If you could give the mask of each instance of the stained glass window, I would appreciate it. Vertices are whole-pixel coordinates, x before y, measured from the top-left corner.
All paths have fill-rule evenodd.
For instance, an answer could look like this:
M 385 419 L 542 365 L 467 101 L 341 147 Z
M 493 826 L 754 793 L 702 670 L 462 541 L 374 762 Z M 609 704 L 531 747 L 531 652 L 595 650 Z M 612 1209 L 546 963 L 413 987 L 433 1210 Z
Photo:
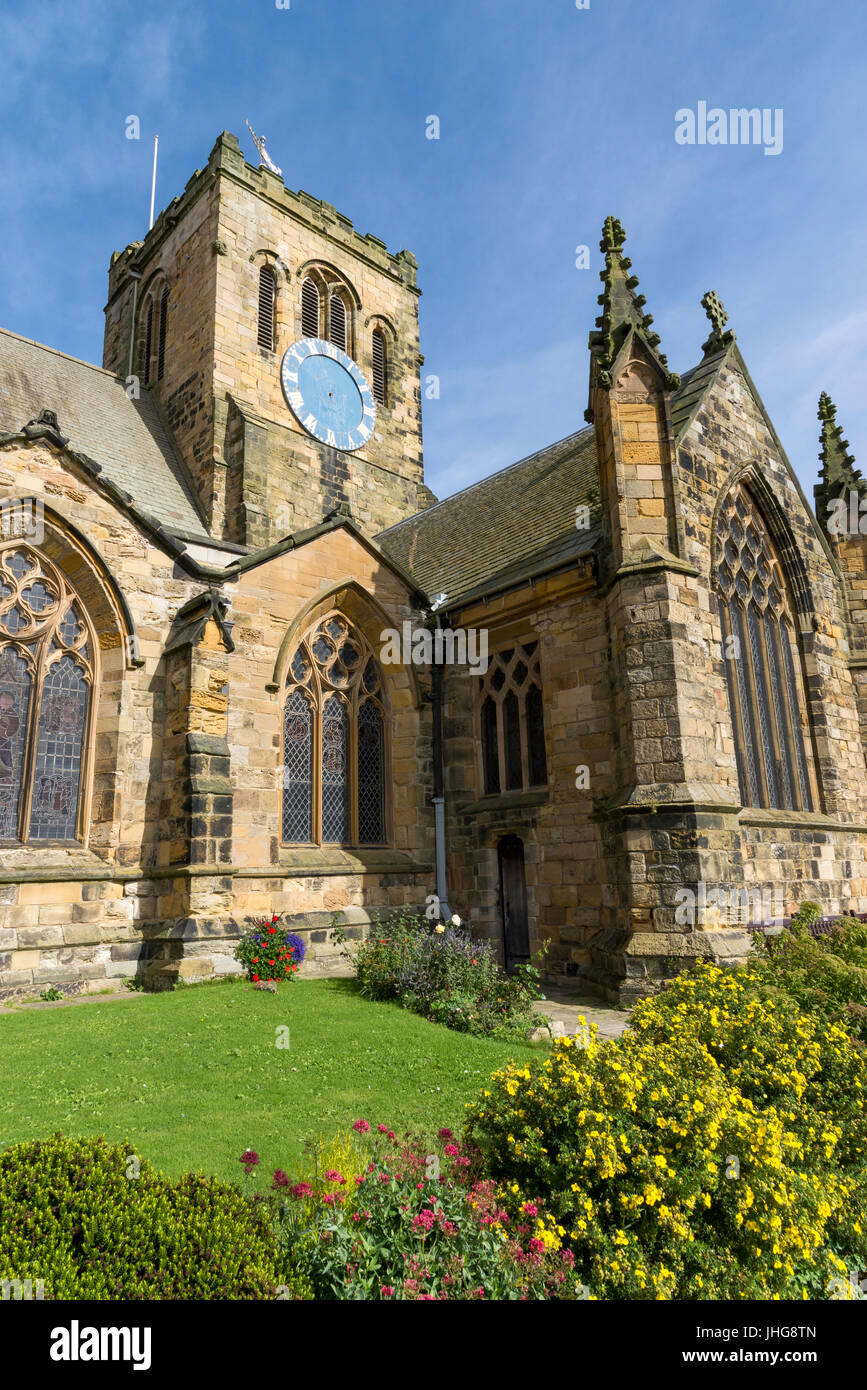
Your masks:
M 386 839 L 386 769 L 387 731 L 382 672 L 369 643 L 342 613 L 334 613 L 317 622 L 303 637 L 289 660 L 284 715 L 283 843 L 382 844 Z
M 383 720 L 380 707 L 373 700 L 367 699 L 360 705 L 358 717 L 358 836 L 360 843 L 381 843 L 383 839 L 383 805 L 384 739 Z
M 64 576 L 34 548 L 15 546 L 0 550 L 0 840 L 22 842 L 71 841 L 78 838 L 86 737 L 94 675 L 87 619 Z
M 308 842 L 312 837 L 313 745 L 313 708 L 309 696 L 297 688 L 285 703 L 284 711 L 283 838 L 291 842 Z
M 490 659 L 487 672 L 480 682 L 480 716 L 482 779 L 485 794 L 496 794 L 502 790 L 517 791 L 545 785 L 547 780 L 542 694 L 538 642 L 529 640 L 497 652 Z
M 794 615 L 782 566 L 762 518 L 747 489 L 737 484 L 727 497 L 719 518 L 715 575 L 719 593 L 723 656 L 731 712 L 740 795 L 743 805 L 788 810 L 813 810 L 814 798 L 809 750 L 809 727 Z

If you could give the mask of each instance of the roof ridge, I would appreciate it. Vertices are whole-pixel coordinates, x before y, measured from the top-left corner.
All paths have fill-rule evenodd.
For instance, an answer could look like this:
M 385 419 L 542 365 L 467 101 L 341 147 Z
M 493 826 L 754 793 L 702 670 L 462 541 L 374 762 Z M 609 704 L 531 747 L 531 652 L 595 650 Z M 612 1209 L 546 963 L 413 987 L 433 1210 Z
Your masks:
M 580 436 L 593 433 L 595 428 L 591 425 L 586 425 L 580 429 L 529 454 L 516 461 L 481 478 L 445 498 L 436 502 L 378 534 L 384 536 L 404 526 L 422 516 L 426 516 L 448 503 L 528 462 L 546 452 L 572 440 L 577 440 Z
M 116 381 L 120 380 L 117 374 L 111 370 L 79 358 L 47 345 L 36 340 L 30 339 L 7 328 L 0 326 L 0 333 L 18 341 L 37 348 L 50 354 L 86 367 Z

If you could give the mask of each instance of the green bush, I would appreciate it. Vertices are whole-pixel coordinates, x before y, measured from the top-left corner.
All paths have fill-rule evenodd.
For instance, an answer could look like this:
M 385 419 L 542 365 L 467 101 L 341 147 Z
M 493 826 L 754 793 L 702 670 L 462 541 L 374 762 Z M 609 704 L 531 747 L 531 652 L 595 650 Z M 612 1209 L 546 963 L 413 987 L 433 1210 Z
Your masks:
M 235 1187 L 201 1175 L 187 1174 L 175 1183 L 152 1168 L 127 1145 L 110 1145 L 101 1139 L 71 1139 L 55 1133 L 50 1139 L 17 1145 L 0 1154 L 0 1279 L 43 1279 L 45 1299 L 170 1299 L 177 1300 L 274 1298 L 278 1281 L 275 1240 L 263 1209 L 254 1205 Z
M 393 911 L 384 923 L 377 916 L 364 943 L 344 952 L 354 964 L 361 994 L 373 1000 L 397 1000 L 402 1006 L 453 1029 L 481 1036 L 525 1038 L 531 1030 L 546 1021 L 531 1009 L 532 1000 L 539 998 L 539 970 L 533 965 L 522 965 L 510 977 L 500 967 L 493 947 L 485 941 L 475 940 L 457 917 L 446 923 L 428 921 L 424 915 L 405 908 Z M 349 947 L 337 914 L 334 920 L 335 937 Z
M 867 1053 L 867 924 L 852 918 L 842 918 L 825 934 L 815 937 L 809 933 L 810 922 L 815 921 L 820 911 L 817 904 L 807 903 L 791 922 L 791 929 L 765 941 L 764 936 L 756 942 L 753 967 L 765 987 L 785 993 L 803 1009 L 845 1029 L 860 1050 Z
M 491 1176 L 544 1206 L 562 1227 L 579 1275 L 594 1295 L 605 1299 L 836 1298 L 851 1272 L 867 1269 L 865 1225 L 865 1064 L 841 1029 L 800 1012 L 790 1001 L 763 998 L 755 972 L 701 965 L 635 1009 L 628 1033 L 612 1043 L 558 1041 L 551 1057 L 534 1064 L 511 1064 L 497 1074 L 469 1112 L 467 1138 L 482 1149 Z

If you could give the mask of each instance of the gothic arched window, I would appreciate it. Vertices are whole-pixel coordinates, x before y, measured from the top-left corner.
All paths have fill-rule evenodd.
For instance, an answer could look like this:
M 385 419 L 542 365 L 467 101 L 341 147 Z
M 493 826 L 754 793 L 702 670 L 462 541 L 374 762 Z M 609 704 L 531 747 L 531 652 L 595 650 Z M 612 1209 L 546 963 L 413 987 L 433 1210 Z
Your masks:
M 719 514 L 715 576 L 719 592 L 723 658 L 729 695 L 741 800 L 745 806 L 795 810 L 813 810 L 815 801 L 806 700 L 801 670 L 801 656 L 794 610 L 790 600 L 786 578 L 762 517 L 746 488 L 737 484 L 730 492 Z
M 538 642 L 525 641 L 491 655 L 487 672 L 480 682 L 480 719 L 483 794 L 525 790 L 547 784 L 547 773 Z
M 289 843 L 384 844 L 386 837 L 387 718 L 382 672 L 370 644 L 342 613 L 334 612 L 317 622 L 299 642 L 289 663 L 283 721 L 282 842 Z
M 347 309 L 342 293 L 335 291 L 330 294 L 329 317 L 329 341 L 344 352 L 348 350 L 347 335 Z
M 82 604 L 62 573 L 36 550 L 26 544 L 13 543 L 0 549 L 0 841 L 26 843 L 80 839 L 85 762 L 94 677 L 95 641 Z
M 320 294 L 318 286 L 312 277 L 306 276 L 302 284 L 301 299 L 302 337 L 309 338 L 318 338 L 320 334 Z
M 373 329 L 372 338 L 372 383 L 374 399 L 380 404 L 386 404 L 387 396 L 387 353 L 385 333 L 379 327 Z
M 275 321 L 276 277 L 273 269 L 267 265 L 262 265 L 259 271 L 257 342 L 259 347 L 272 352 L 275 346 Z

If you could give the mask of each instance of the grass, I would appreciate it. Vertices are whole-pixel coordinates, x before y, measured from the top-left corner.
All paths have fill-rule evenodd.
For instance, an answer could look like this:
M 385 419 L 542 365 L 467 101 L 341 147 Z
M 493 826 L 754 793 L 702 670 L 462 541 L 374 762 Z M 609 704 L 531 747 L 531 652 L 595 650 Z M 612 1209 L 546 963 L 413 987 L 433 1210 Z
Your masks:
M 237 1158 L 249 1145 L 261 1155 L 263 1176 L 279 1166 L 290 1173 L 302 1154 L 304 1141 L 347 1127 L 360 1117 L 395 1128 L 462 1128 L 463 1107 L 507 1058 L 531 1057 L 543 1046 L 473 1038 L 429 1022 L 395 1005 L 363 1000 L 351 980 L 296 980 L 273 995 L 239 980 L 117 1000 L 97 1000 L 54 1010 L 25 1010 L 0 1017 L 0 1152 L 13 1143 L 54 1133 L 130 1141 L 141 1155 L 173 1177 L 190 1168 L 237 1180 L 242 1174 Z M 289 1026 L 289 1048 L 277 1047 L 278 1029 Z

